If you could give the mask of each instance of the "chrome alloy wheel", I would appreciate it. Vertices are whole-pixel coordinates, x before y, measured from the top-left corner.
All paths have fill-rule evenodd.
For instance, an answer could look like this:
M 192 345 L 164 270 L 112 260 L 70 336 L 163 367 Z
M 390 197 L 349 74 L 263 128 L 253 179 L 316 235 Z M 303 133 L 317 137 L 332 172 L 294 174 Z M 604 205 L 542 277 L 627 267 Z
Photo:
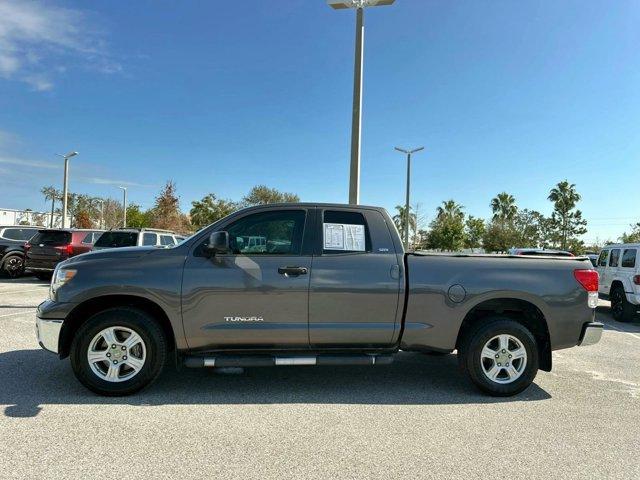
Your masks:
M 136 332 L 129 328 L 120 326 L 113 326 L 100 331 L 91 341 L 87 353 L 87 359 L 92 371 L 100 378 L 109 382 L 122 382 L 130 379 L 139 373 L 145 364 L 146 356 L 146 347 L 144 341 Z
M 527 355 L 526 350 L 522 342 L 512 335 L 506 334 L 501 334 L 490 339 L 484 346 L 481 352 L 481 363 L 483 372 L 488 379 L 499 384 L 508 384 L 513 382 L 519 378 L 523 373 L 526 367 L 527 361 Z

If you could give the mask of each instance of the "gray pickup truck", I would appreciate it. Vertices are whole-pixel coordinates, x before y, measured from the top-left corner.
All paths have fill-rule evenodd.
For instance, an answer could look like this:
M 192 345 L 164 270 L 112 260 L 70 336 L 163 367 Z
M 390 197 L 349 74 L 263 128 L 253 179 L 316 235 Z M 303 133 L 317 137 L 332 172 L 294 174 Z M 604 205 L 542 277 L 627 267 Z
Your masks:
M 391 363 L 397 351 L 457 352 L 460 366 L 475 385 L 488 394 L 503 396 L 516 394 L 531 385 L 539 369 L 551 370 L 552 350 L 597 343 L 604 325 L 594 322 L 599 280 L 588 259 L 489 255 L 405 254 L 398 232 L 387 212 L 382 208 L 328 204 L 281 204 L 246 208 L 214 223 L 172 248 L 135 247 L 104 250 L 76 256 L 59 264 L 52 279 L 50 296 L 37 310 L 37 338 L 42 347 L 69 359 L 79 381 L 94 392 L 110 396 L 131 394 L 150 384 L 170 360 L 188 367 L 238 367 L 296 365 L 378 365 Z

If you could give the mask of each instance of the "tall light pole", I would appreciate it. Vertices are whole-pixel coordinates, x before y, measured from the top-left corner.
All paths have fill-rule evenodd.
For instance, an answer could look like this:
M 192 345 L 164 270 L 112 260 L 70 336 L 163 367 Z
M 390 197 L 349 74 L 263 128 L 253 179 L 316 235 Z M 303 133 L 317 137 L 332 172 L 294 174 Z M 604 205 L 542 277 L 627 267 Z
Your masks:
M 123 191 L 123 228 L 126 228 L 127 224 L 127 187 L 119 186 L 118 188 L 122 189 Z
M 67 206 L 68 184 L 68 162 L 71 157 L 77 156 L 79 152 L 73 151 L 66 154 L 57 154 L 64 158 L 64 168 L 63 191 L 63 200 L 62 223 L 62 228 L 66 228 Z
M 99 228 L 101 229 L 103 228 L 104 220 L 104 199 L 98 199 L 98 203 L 99 201 L 101 206 L 100 209 L 100 221 Z
M 424 149 L 424 147 L 419 147 L 412 150 L 408 150 L 397 147 L 394 149 L 407 155 L 407 168 L 406 193 L 405 216 L 405 229 L 404 234 L 405 246 L 408 250 L 409 244 L 410 215 L 410 183 L 411 161 L 411 155 L 415 153 Z
M 396 0 L 328 0 L 328 5 L 335 9 L 341 9 L 356 8 L 356 27 L 354 73 L 353 102 L 352 113 L 351 148 L 349 191 L 349 204 L 358 204 L 360 195 L 360 175 L 361 141 L 362 99 L 364 39 L 364 7 L 390 5 Z

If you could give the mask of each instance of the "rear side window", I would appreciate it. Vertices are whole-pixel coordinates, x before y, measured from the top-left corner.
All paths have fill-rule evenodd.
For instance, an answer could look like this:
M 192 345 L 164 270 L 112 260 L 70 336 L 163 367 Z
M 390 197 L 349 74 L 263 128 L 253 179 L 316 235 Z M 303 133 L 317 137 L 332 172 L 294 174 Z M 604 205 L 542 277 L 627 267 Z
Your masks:
M 22 241 L 22 240 L 26 241 L 33 237 L 37 233 L 37 229 L 17 228 L 6 228 L 2 234 L 3 238 L 14 240 Z
M 615 249 L 611 250 L 611 253 L 609 261 L 609 266 L 614 267 L 618 267 L 619 260 L 620 254 L 620 249 Z
M 136 246 L 137 244 L 138 232 L 126 232 L 110 231 L 102 234 L 101 236 L 95 244 L 96 247 L 101 247 L 116 248 L 121 247 Z
M 609 252 L 609 250 L 602 250 L 600 253 L 597 263 L 599 267 L 606 267 L 607 263 L 607 259 Z
M 358 212 L 338 211 L 328 210 L 324 212 L 322 229 L 323 241 L 323 253 L 328 254 L 343 253 L 370 252 L 372 248 L 368 227 L 363 214 Z
M 633 268 L 635 267 L 636 259 L 636 253 L 637 253 L 636 249 L 625 249 L 622 257 L 621 266 L 627 268 Z
M 92 244 L 101 236 L 101 232 L 88 232 L 82 240 L 82 244 Z
M 39 244 L 50 245 L 56 246 L 69 244 L 71 241 L 71 232 L 59 231 L 52 230 L 50 231 L 40 231 L 31 239 L 31 243 L 35 244 Z
M 161 235 L 160 237 L 161 245 L 166 246 L 171 246 L 175 244 L 173 237 L 169 235 Z
M 157 234 L 153 233 L 145 233 L 143 234 L 142 245 L 145 246 L 155 246 L 157 243 Z

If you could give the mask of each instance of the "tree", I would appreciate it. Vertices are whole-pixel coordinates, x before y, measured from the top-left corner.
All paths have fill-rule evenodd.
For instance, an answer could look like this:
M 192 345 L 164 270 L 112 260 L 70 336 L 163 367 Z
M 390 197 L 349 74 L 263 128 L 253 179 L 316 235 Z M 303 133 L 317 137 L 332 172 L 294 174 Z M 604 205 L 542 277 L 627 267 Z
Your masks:
M 536 248 L 534 247 L 545 246 L 542 235 L 545 230 L 545 223 L 547 220 L 543 215 L 536 211 L 524 209 L 517 212 L 513 220 L 513 228 L 515 233 L 514 238 L 514 246 Z
M 139 205 L 132 203 L 127 206 L 127 227 L 138 228 L 146 228 L 151 226 L 151 220 L 149 212 L 144 212 Z
M 575 207 L 581 198 L 575 188 L 575 184 L 571 184 L 566 180 L 558 183 L 555 187 L 551 189 L 548 199 L 554 203 L 554 210 L 551 219 L 551 225 L 553 230 L 552 237 L 554 241 L 561 249 L 566 250 L 570 244 L 576 244 L 577 240 L 577 236 L 583 235 L 587 231 L 586 226 L 587 222 L 582 217 L 582 212 Z
M 401 205 L 397 205 L 396 207 L 397 214 L 393 216 L 393 220 L 397 228 L 401 238 L 404 243 L 406 229 L 406 221 L 407 217 L 406 212 L 406 207 Z M 417 219 L 416 215 L 412 212 L 412 208 L 413 207 L 409 206 L 409 234 L 414 230 L 414 236 L 417 226 Z M 405 245 L 405 248 L 409 248 L 409 245 Z
M 636 243 L 640 242 L 640 221 L 638 223 L 631 225 L 631 232 L 627 234 L 625 231 L 620 238 L 621 243 Z
M 469 216 L 466 221 L 465 224 L 464 246 L 469 249 L 473 250 L 482 246 L 482 239 L 484 235 L 485 231 L 485 224 L 483 219 L 478 218 L 471 216 Z
M 517 212 L 517 208 L 514 197 L 506 192 L 502 192 L 492 199 L 490 204 L 493 214 L 493 220 L 498 220 L 504 223 L 504 222 L 513 220 Z
M 276 189 L 268 187 L 264 185 L 259 185 L 253 187 L 247 195 L 242 200 L 243 205 L 247 206 L 268 204 L 275 203 L 294 203 L 300 201 L 299 196 L 291 193 L 281 192 Z
M 437 207 L 437 217 L 455 217 L 464 218 L 463 208 L 465 208 L 451 199 L 452 200 L 443 201 L 441 206 Z
M 499 220 L 493 220 L 487 227 L 483 236 L 483 245 L 486 252 L 506 252 L 512 247 L 516 245 L 517 239 L 517 234 L 512 223 L 504 223 Z
M 464 245 L 465 233 L 464 214 L 463 207 L 452 200 L 448 200 L 443 202 L 437 209 L 437 216 L 430 224 L 430 228 L 427 239 L 427 248 L 449 251 L 456 251 L 462 249 Z
M 157 228 L 170 230 L 180 232 L 184 231 L 188 225 L 188 221 L 182 212 L 180 211 L 179 198 L 176 192 L 176 186 L 174 182 L 169 180 L 161 190 L 155 200 L 154 208 L 149 212 L 151 221 L 153 227 Z
M 233 201 L 222 199 L 218 199 L 215 194 L 210 193 L 198 201 L 193 201 L 190 215 L 192 224 L 195 228 L 199 229 L 207 225 L 211 224 L 237 210 L 241 207 Z
M 74 218 L 75 222 L 75 228 L 84 228 L 88 229 L 93 227 L 93 224 L 89 214 L 86 210 L 82 210 L 77 212 Z
M 55 209 L 55 204 L 56 200 L 60 200 L 63 194 L 53 186 L 46 186 L 41 188 L 41 192 L 45 198 L 45 202 L 51 200 L 51 215 L 49 224 L 49 228 L 53 228 L 53 220 Z

